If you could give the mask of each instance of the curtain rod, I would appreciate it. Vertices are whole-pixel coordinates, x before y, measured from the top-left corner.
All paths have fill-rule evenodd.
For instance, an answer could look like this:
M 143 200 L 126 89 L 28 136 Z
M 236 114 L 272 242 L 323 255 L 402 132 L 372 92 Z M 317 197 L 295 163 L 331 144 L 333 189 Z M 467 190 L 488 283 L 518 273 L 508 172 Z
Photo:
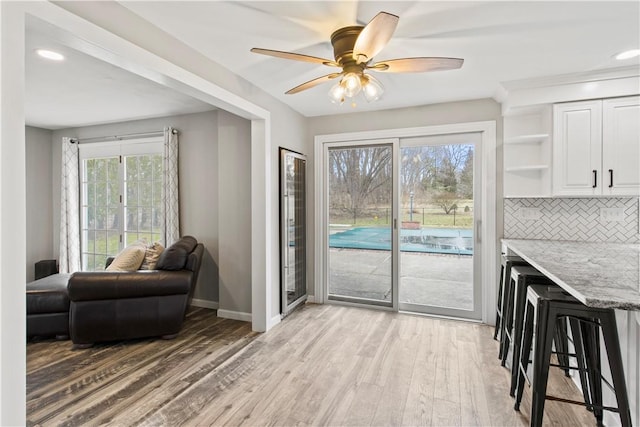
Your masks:
M 147 137 L 158 136 L 164 135 L 164 130 L 159 130 L 161 131 L 156 131 L 136 133 L 108 136 L 85 138 L 72 138 L 71 141 L 77 143 L 88 143 L 92 142 L 113 141 L 143 137 Z M 178 129 L 172 129 L 173 134 L 178 134 Z

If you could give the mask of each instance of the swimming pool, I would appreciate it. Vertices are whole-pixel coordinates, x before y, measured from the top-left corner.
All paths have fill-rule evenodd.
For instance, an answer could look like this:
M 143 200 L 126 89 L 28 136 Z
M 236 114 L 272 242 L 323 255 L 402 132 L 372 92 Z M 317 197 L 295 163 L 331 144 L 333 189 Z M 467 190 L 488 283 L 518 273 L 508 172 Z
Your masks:
M 473 255 L 473 234 L 471 229 L 449 228 L 423 228 L 415 230 L 400 229 L 400 251 L 469 255 Z M 333 248 L 367 249 L 374 250 L 391 250 L 391 229 L 387 227 L 355 227 L 332 234 L 329 238 L 329 246 Z

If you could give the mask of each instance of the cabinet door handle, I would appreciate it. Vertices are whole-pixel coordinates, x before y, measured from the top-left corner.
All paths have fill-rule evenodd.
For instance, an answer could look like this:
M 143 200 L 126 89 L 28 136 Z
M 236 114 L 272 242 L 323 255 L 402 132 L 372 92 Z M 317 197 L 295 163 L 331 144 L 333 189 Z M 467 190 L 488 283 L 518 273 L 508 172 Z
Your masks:
M 597 186 L 597 170 L 593 170 L 593 183 L 592 188 L 596 188 Z
M 608 187 L 611 188 L 613 187 L 613 170 L 611 169 L 608 170 L 609 173 L 610 183 Z

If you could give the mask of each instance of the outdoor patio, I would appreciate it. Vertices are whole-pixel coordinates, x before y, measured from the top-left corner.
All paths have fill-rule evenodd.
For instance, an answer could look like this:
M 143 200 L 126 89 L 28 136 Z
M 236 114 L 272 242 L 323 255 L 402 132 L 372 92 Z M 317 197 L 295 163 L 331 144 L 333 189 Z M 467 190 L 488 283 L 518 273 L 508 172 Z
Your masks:
M 458 255 L 410 252 L 401 252 L 400 259 L 401 282 L 400 287 L 400 302 L 470 310 L 473 308 L 472 296 L 473 272 L 473 257 L 468 255 Z M 348 249 L 330 248 L 330 294 L 390 301 L 391 252 L 382 250 Z

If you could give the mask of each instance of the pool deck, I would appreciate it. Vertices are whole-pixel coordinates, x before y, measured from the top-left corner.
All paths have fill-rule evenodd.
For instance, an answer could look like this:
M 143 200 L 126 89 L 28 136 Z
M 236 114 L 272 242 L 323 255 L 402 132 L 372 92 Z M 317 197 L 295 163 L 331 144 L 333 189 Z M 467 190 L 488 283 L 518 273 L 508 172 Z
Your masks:
M 408 252 L 402 251 L 400 258 L 401 281 L 400 286 L 400 301 L 417 304 L 424 304 L 468 310 L 472 310 L 473 257 L 466 255 Z M 390 289 L 391 255 L 389 251 L 375 250 L 330 248 L 330 293 L 345 296 L 355 296 L 386 301 L 391 301 Z

